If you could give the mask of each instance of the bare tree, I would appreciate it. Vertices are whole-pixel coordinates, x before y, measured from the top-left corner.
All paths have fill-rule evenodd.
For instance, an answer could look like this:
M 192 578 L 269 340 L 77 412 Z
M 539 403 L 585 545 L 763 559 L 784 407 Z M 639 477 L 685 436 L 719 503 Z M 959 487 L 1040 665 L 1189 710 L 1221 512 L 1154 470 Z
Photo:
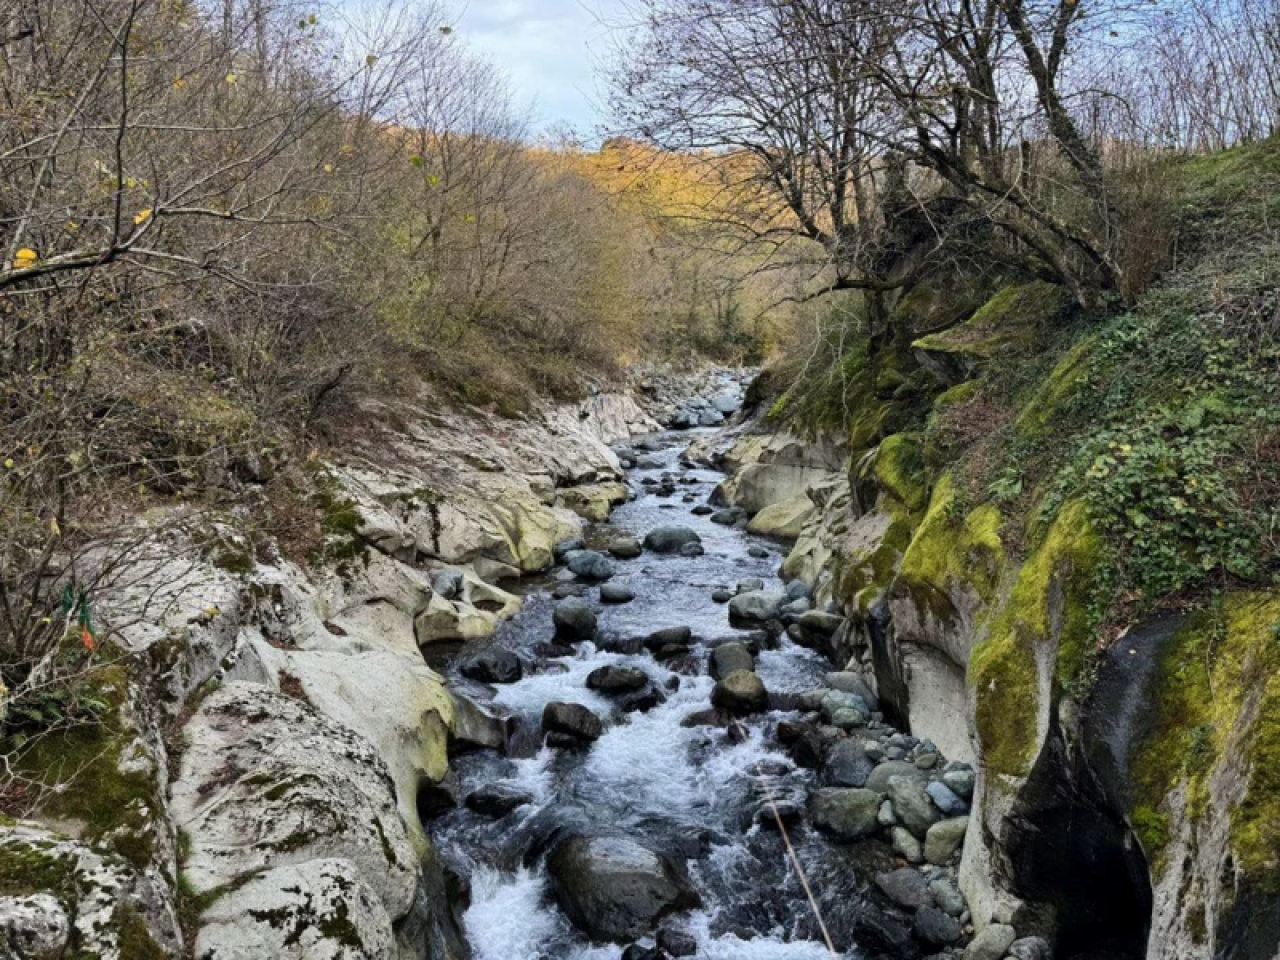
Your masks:
M 769 255 L 757 270 L 807 264 L 810 281 L 801 298 L 841 290 L 861 290 L 873 326 L 883 325 L 886 295 L 911 281 L 904 267 L 903 207 L 918 204 L 906 187 L 907 172 L 895 144 L 902 117 L 872 63 L 891 54 L 904 21 L 884 14 L 873 0 L 747 0 L 704 0 L 691 4 L 662 0 L 644 0 L 636 9 L 633 27 L 622 46 L 613 76 L 615 112 L 624 131 L 662 149 L 700 155 L 722 183 L 700 214 Z

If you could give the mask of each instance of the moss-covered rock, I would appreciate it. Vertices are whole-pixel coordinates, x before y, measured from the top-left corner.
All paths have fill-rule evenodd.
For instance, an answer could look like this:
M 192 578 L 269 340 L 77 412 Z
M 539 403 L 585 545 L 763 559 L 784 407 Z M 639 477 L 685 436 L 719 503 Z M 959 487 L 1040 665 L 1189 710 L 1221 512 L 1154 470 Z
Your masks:
M 879 445 L 873 467 L 874 476 L 881 490 L 904 506 L 909 511 L 918 511 L 924 507 L 928 499 L 928 487 L 917 436 L 905 434 L 895 434 L 884 439 Z
M 1168 834 L 1167 799 L 1181 783 L 1186 787 L 1190 815 L 1203 815 L 1210 800 L 1210 778 L 1217 766 L 1239 754 L 1248 773 L 1248 785 L 1242 801 L 1230 810 L 1231 840 L 1238 866 L 1280 892 L 1280 593 L 1232 594 L 1220 604 L 1191 616 L 1162 651 L 1155 684 L 1151 726 L 1133 760 L 1135 818 L 1148 853 L 1160 867 Z
M 918 334 L 951 327 L 979 308 L 987 297 L 981 279 L 971 276 L 949 277 L 944 281 L 927 281 L 918 283 L 907 291 L 898 301 L 892 313 L 892 323 Z
M 1019 411 L 1016 421 L 1016 429 L 1024 437 L 1037 437 L 1051 427 L 1056 417 L 1073 398 L 1087 372 L 1089 359 L 1093 345 L 1093 338 L 1085 337 L 1072 346 L 1059 360 L 1047 378 L 1042 381 Z
M 1102 545 L 1081 502 L 1071 502 L 1062 509 L 1044 539 L 1021 566 L 1007 598 L 993 611 L 983 640 L 976 646 L 969 664 L 969 681 L 974 691 L 974 717 L 984 765 L 990 772 L 1013 777 L 1025 776 L 1047 728 L 1049 704 L 1063 675 L 1074 675 L 1088 650 L 1095 624 L 1089 601 L 1099 572 Z
M 385 907 L 352 862 L 329 858 L 264 871 L 213 901 L 203 915 L 201 928 L 196 940 L 196 955 L 207 960 L 234 960 L 241 957 L 271 957 L 286 960 L 375 960 L 396 955 L 393 925 Z
M 45 897 L 44 910 L 67 934 L 60 938 L 64 955 L 82 960 L 160 960 L 177 954 L 179 942 L 170 918 L 156 897 L 152 882 L 121 857 L 99 851 L 31 823 L 13 821 L 0 826 L 0 897 Z
M 1217 956 L 1226 942 L 1247 942 L 1253 955 L 1269 955 L 1280 945 L 1280 932 L 1264 919 L 1272 915 L 1280 881 L 1280 592 L 1236 592 L 1187 617 L 1157 650 L 1143 732 L 1129 754 L 1130 800 L 1129 818 L 1150 863 L 1155 905 L 1151 936 L 1160 960 L 1189 956 Z
M 12 739 L 4 746 L 19 775 L 43 788 L 30 815 L 71 827 L 80 839 L 106 851 L 115 852 L 141 871 L 152 865 L 159 830 L 163 830 L 163 801 L 155 761 L 134 720 L 129 694 L 129 673 L 122 664 L 94 667 L 75 685 L 74 698 L 91 712 L 58 723 L 54 728 L 33 733 L 19 733 L 21 744 Z
M 1037 335 L 1065 314 L 1071 302 L 1070 294 L 1061 287 L 1041 281 L 1002 288 L 967 320 L 949 329 L 927 335 L 913 342 L 911 346 L 922 364 L 946 382 L 957 383 L 971 376 L 982 363 L 1003 351 L 1029 347 Z
M 558 491 L 556 495 L 557 505 L 569 509 L 579 516 L 591 522 L 604 522 L 613 508 L 627 500 L 629 495 L 629 488 L 622 482 L 587 484 L 568 488 Z
M 1004 521 L 995 505 L 983 504 L 965 514 L 959 505 L 953 478 L 945 473 L 935 485 L 924 517 L 903 558 L 895 591 L 909 594 L 923 615 L 928 611 L 941 618 L 953 617 L 960 606 L 951 599 L 957 589 L 973 598 L 963 605 L 968 609 L 989 603 L 995 590 L 1004 561 L 1004 552 L 1000 531 Z

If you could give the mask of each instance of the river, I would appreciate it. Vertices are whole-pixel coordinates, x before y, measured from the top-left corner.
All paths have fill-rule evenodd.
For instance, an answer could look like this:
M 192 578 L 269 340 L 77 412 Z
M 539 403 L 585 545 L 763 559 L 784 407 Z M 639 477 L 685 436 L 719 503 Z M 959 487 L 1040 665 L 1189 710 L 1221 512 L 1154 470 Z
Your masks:
M 723 474 L 681 460 L 691 432 L 651 437 L 627 480 L 635 496 L 586 534 L 588 548 L 671 524 L 695 529 L 706 552 L 698 556 L 645 552 L 633 559 L 614 559 L 614 583 L 627 585 L 636 595 L 629 603 L 600 603 L 597 585 L 575 586 L 565 570 L 530 588 L 524 608 L 489 643 L 517 652 L 525 667 L 519 681 L 487 687 L 462 678 L 456 669 L 476 648 L 465 651 L 449 670 L 453 685 L 522 719 L 530 735 L 514 757 L 485 752 L 462 755 L 455 762 L 461 797 L 483 785 L 499 784 L 530 801 L 496 820 L 460 806 L 433 821 L 432 834 L 447 863 L 471 884 L 464 928 L 479 960 L 603 960 L 622 956 L 624 945 L 594 945 L 572 925 L 551 898 L 543 855 L 551 839 L 569 829 L 623 834 L 684 862 L 701 906 L 672 916 L 665 924 L 697 941 L 697 956 L 717 960 L 825 960 L 831 956 L 775 818 L 775 809 L 794 821 L 816 774 L 798 767 L 772 739 L 778 720 L 798 717 L 787 696 L 818 687 L 831 664 L 783 636 L 771 641 L 730 625 L 726 605 L 711 594 L 757 578 L 768 589 L 783 590 L 778 574 L 784 547 L 709 518 L 704 505 Z M 798 824 L 789 831 L 798 858 L 836 942 L 846 942 L 857 882 L 869 869 L 866 849 L 834 844 Z M 686 717 L 708 708 L 714 682 L 708 671 L 710 649 L 727 639 L 762 644 L 754 665 L 771 696 L 770 709 L 735 724 L 691 723 Z M 604 721 L 604 733 L 586 750 L 561 750 L 542 745 L 536 734 L 544 707 L 553 701 L 583 704 Z M 664 700 L 646 711 L 621 712 L 615 699 L 586 687 L 587 676 L 606 664 L 639 668 Z M 556 588 L 589 599 L 599 618 L 599 638 L 568 649 L 549 648 Z M 695 639 L 688 654 L 660 662 L 649 651 L 627 652 L 627 640 L 670 627 L 690 627 Z

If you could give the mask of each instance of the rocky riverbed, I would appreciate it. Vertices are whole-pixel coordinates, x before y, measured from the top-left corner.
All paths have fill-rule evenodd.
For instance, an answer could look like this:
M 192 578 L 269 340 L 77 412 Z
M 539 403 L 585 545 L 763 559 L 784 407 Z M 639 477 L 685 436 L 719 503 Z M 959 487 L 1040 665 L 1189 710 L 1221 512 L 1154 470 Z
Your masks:
M 803 581 L 778 579 L 785 547 L 747 531 L 749 513 L 707 504 L 725 476 L 684 456 L 690 436 L 667 433 L 618 448 L 631 498 L 580 538 L 556 544 L 556 568 L 528 590 L 523 609 L 490 639 L 471 644 L 447 660 L 452 687 L 506 722 L 501 749 L 467 751 L 454 758 L 455 779 L 429 800 L 429 830 L 447 863 L 470 883 L 463 926 L 480 960 L 528 958 L 812 958 L 847 957 L 1047 958 L 1043 941 L 1016 938 L 1009 925 L 991 924 L 976 938 L 955 877 L 976 776 L 968 764 L 948 762 L 935 745 L 889 727 L 868 679 L 822 656 L 843 620 L 814 603 Z M 704 452 L 718 438 L 703 428 L 695 443 Z

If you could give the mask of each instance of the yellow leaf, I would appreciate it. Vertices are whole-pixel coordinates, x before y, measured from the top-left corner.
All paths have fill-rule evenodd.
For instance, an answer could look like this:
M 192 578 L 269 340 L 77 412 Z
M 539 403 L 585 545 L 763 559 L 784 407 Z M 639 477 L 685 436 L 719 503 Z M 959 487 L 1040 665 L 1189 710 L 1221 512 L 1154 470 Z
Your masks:
M 134 216 L 133 221 L 135 225 L 140 225 L 147 221 L 152 216 L 152 208 L 145 208 L 141 210 Z
M 33 266 L 38 260 L 38 255 L 35 250 L 23 247 L 16 251 L 13 264 L 14 269 L 24 269 Z
M 177 77 L 173 82 L 172 86 L 176 89 L 182 89 L 186 84 L 185 78 L 181 77 Z
M 323 167 L 324 172 L 330 174 L 333 172 L 334 168 L 331 163 L 326 163 Z
M 55 517 L 51 517 L 49 523 L 51 534 L 56 537 L 61 535 L 60 527 Z
M 234 72 L 230 72 L 226 74 L 225 81 L 229 84 L 235 84 L 237 80 L 236 74 Z

